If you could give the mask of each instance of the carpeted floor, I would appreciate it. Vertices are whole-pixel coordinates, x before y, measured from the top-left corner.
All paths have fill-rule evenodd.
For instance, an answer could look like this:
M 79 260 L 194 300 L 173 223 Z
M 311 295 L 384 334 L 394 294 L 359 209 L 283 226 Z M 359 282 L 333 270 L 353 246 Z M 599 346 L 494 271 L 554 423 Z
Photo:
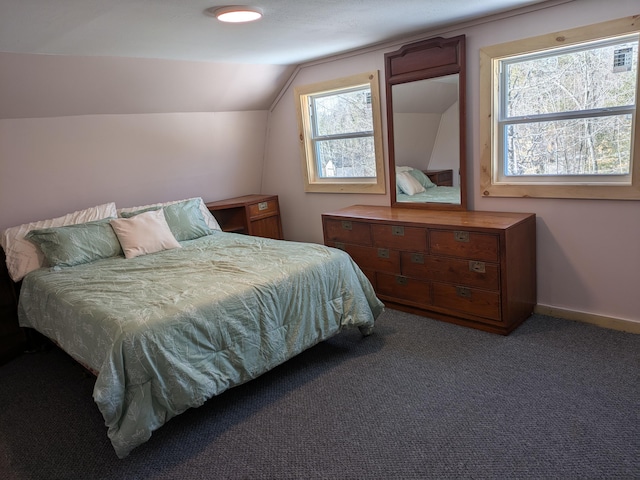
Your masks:
M 364 338 L 356 331 L 348 331 L 307 351 L 257 380 L 229 391 L 171 420 L 125 460 L 118 460 L 108 440 L 102 419 L 92 399 L 93 379 L 58 349 L 19 357 L 0 368 L 0 479 L 432 479 L 460 478 L 559 479 L 640 478 L 640 336 L 535 314 L 508 338 L 387 309 L 379 319 L 374 335 Z

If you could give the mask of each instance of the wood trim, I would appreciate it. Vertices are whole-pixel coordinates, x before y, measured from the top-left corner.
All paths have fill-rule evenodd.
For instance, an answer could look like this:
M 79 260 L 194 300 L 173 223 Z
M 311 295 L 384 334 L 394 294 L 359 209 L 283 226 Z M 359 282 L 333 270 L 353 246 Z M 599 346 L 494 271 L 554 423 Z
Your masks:
M 640 321 L 636 321 L 576 311 L 545 305 L 537 304 L 534 308 L 534 313 L 572 320 L 590 324 L 605 328 L 636 334 L 640 334 Z
M 298 123 L 299 142 L 305 192 L 328 193 L 353 193 L 386 194 L 386 187 L 384 161 L 384 153 L 379 78 L 379 74 L 377 70 L 346 77 L 297 87 L 294 89 L 296 112 Z M 317 93 L 353 87 L 360 85 L 368 85 L 371 91 L 376 170 L 376 177 L 371 179 L 355 178 L 321 178 L 317 175 L 316 166 L 316 159 L 311 140 L 311 130 L 308 97 Z
M 494 183 L 494 170 L 501 167 L 497 158 L 498 140 L 494 133 L 498 118 L 491 113 L 497 109 L 498 95 L 498 61 L 507 56 L 527 53 L 630 33 L 640 32 L 640 16 L 636 15 L 601 23 L 481 48 L 480 53 L 480 94 L 479 99 L 480 121 L 480 190 L 482 198 L 499 197 L 515 197 L 634 200 L 640 200 L 640 121 L 635 120 L 632 177 L 632 183 L 628 185 L 605 185 L 533 184 L 506 184 Z M 640 98 L 640 69 L 637 84 L 636 98 Z M 636 106 L 636 118 L 639 111 Z
M 467 148 L 466 81 L 466 35 L 460 35 L 451 38 L 437 37 L 406 45 L 396 51 L 385 53 L 385 84 L 387 119 L 387 132 L 390 196 L 391 206 L 399 208 L 432 209 L 452 211 L 467 209 L 467 199 L 466 152 Z M 398 202 L 396 195 L 396 172 L 394 118 L 392 87 L 399 84 L 454 74 L 459 74 L 458 84 L 459 88 L 458 100 L 459 108 L 459 154 L 458 171 L 460 183 L 460 204 L 429 202 Z

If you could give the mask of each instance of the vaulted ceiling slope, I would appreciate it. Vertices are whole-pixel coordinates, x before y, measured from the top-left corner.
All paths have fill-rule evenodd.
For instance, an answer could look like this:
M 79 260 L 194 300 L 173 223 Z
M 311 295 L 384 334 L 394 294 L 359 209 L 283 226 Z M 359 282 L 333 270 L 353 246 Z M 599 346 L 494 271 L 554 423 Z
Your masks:
M 234 111 L 267 109 L 296 65 L 330 56 L 515 9 L 546 2 L 542 0 L 262 0 L 238 2 L 260 8 L 265 14 L 261 20 L 246 24 L 224 24 L 203 12 L 209 8 L 237 3 L 218 0 L 0 0 L 0 84 L 6 103 L 0 102 L 0 118 L 105 113 L 138 113 L 170 111 Z M 109 88 L 127 85 L 116 101 L 103 106 L 91 86 Z M 50 96 L 57 95 L 59 100 L 47 111 L 45 103 L 31 102 L 32 110 L 26 109 L 23 100 L 46 93 Z M 186 62 L 177 69 L 169 61 Z M 167 98 L 166 103 L 156 101 L 160 94 Z M 103 90 L 103 98 L 115 98 Z M 81 95 L 85 89 L 92 94 Z M 136 59 L 135 64 L 125 59 Z
M 204 13 L 207 8 L 235 3 L 224 0 L 0 0 L 0 52 L 153 58 L 211 62 L 291 65 L 432 29 L 542 2 L 542 0 L 259 0 L 238 2 L 260 8 L 265 14 L 260 21 L 239 25 L 221 23 Z

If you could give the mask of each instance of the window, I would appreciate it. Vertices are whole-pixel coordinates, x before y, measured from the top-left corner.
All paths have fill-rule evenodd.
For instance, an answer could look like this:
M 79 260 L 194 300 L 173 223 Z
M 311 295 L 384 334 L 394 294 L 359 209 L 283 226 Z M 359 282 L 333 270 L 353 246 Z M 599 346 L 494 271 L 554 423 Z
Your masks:
M 481 90 L 490 92 L 481 100 L 483 147 L 481 161 L 481 188 L 484 196 L 516 196 L 574 198 L 609 198 L 640 199 L 640 144 L 637 139 L 636 108 L 638 93 L 638 29 L 627 19 L 481 49 Z
M 373 193 L 385 193 L 384 170 L 378 78 L 378 72 L 371 72 L 346 78 L 295 88 L 297 104 L 301 146 L 305 176 L 305 192 Z

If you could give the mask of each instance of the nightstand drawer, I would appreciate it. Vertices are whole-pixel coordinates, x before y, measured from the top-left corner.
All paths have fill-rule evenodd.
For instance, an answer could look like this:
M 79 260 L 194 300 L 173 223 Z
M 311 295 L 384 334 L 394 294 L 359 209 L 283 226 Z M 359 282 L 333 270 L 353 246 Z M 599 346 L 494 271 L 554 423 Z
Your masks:
M 273 200 L 267 200 L 257 203 L 248 205 L 249 218 L 252 220 L 256 218 L 273 215 L 278 213 L 278 205 L 277 201 Z

